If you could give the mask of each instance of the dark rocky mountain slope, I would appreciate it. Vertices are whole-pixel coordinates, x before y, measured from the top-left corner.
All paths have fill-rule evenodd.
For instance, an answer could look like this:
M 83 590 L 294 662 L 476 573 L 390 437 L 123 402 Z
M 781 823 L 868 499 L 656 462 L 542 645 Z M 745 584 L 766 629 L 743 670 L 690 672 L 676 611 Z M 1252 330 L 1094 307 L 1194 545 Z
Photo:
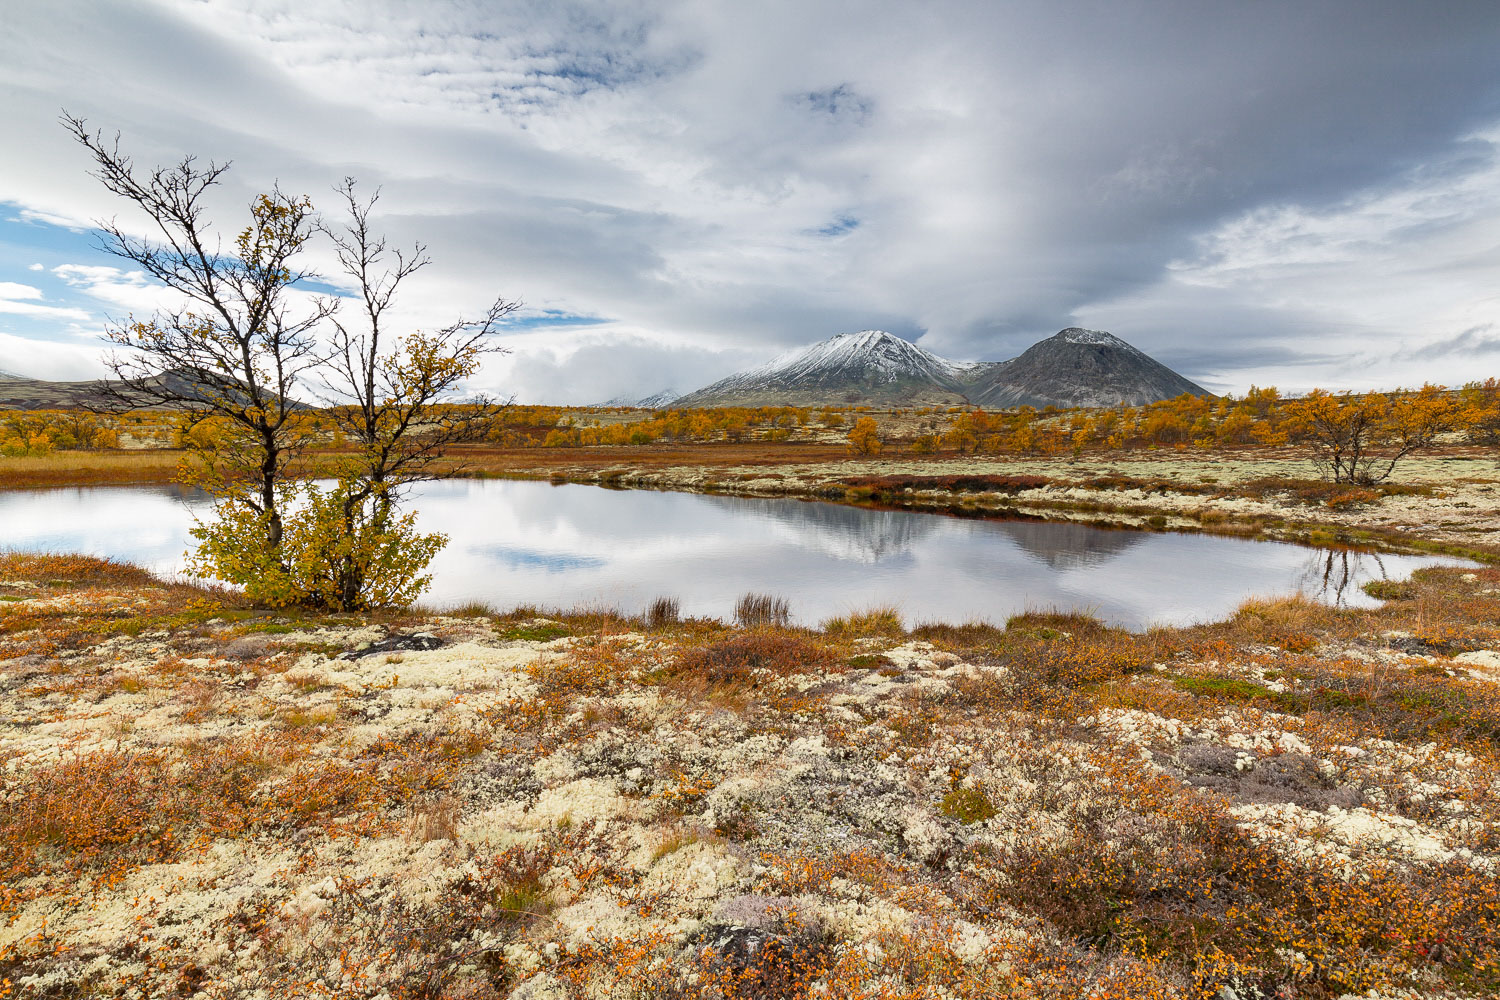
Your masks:
M 1126 405 L 1137 406 L 1186 394 L 1205 396 L 1212 394 L 1110 333 L 1073 327 L 1035 344 L 1015 359 L 985 367 L 967 394 L 972 403 L 994 409 L 1022 406 L 1094 407 Z

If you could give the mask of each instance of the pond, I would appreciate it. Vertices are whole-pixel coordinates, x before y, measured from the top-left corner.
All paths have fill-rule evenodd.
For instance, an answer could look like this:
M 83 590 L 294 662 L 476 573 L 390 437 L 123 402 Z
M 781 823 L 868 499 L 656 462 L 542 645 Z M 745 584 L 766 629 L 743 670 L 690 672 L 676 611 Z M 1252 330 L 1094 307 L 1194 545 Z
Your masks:
M 1403 579 L 1421 566 L 1465 564 L 1457 559 L 1353 552 L 1206 535 L 1106 530 L 1071 524 L 959 518 L 927 513 L 873 510 L 828 503 L 621 490 L 526 481 L 458 480 L 419 485 L 410 496 L 423 530 L 447 532 L 451 541 L 430 566 L 435 581 L 423 602 L 440 608 L 480 600 L 503 610 L 519 605 L 564 609 L 606 606 L 637 614 L 658 596 L 676 596 L 684 615 L 730 618 L 737 598 L 750 591 L 788 598 L 795 620 L 806 624 L 878 605 L 896 606 L 908 625 L 925 621 L 1003 623 L 1007 616 L 1029 610 L 1081 610 L 1130 628 L 1225 618 L 1247 598 L 1301 593 L 1340 606 L 1374 606 L 1360 586 L 1374 579 Z M 205 510 L 205 499 L 172 487 L 101 487 L 0 492 L 0 545 L 26 550 L 79 552 L 118 558 L 167 573 L 180 569 L 194 515 Z

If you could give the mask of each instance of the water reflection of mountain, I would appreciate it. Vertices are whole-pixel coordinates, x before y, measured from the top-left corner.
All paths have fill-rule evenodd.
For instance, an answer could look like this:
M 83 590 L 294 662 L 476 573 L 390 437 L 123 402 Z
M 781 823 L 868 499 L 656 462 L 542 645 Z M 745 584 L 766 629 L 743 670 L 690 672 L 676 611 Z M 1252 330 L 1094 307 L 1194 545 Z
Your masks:
M 874 510 L 831 504 L 790 500 L 766 500 L 725 497 L 704 497 L 707 501 L 737 518 L 753 517 L 770 522 L 799 547 L 824 553 L 840 560 L 871 564 L 906 555 L 920 542 L 942 529 L 947 521 L 937 516 L 907 512 Z
M 1102 565 L 1149 537 L 1143 532 L 1098 529 L 1083 525 L 1029 522 L 990 522 L 988 526 L 1007 536 L 1029 555 L 1055 570 L 1067 570 Z

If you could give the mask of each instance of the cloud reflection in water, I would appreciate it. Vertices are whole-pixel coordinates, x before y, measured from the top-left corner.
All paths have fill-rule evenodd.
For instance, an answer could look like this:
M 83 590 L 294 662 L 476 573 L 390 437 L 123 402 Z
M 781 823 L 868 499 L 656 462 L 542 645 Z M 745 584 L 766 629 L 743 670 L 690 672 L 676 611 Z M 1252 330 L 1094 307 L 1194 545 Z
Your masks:
M 441 607 L 479 599 L 501 608 L 524 604 L 542 607 L 611 606 L 636 613 L 659 595 L 677 596 L 684 614 L 729 617 L 737 597 L 750 590 L 787 597 L 798 620 L 806 623 L 882 603 L 898 607 L 908 622 L 993 620 L 1031 609 L 1081 609 L 1130 627 L 1221 619 L 1247 599 L 1300 592 L 1346 606 L 1373 606 L 1360 587 L 1370 579 L 1402 579 L 1418 567 L 1457 562 L 1451 559 L 1317 550 L 1291 544 L 1202 535 L 1113 531 L 1070 524 L 969 519 L 910 512 L 880 511 L 787 499 L 754 499 L 487 480 L 427 483 L 411 491 L 423 530 L 447 532 L 452 541 L 432 564 L 434 584 L 425 601 Z M 168 572 L 180 567 L 194 511 L 204 500 L 166 487 L 0 492 L 0 524 L 10 547 L 106 554 Z

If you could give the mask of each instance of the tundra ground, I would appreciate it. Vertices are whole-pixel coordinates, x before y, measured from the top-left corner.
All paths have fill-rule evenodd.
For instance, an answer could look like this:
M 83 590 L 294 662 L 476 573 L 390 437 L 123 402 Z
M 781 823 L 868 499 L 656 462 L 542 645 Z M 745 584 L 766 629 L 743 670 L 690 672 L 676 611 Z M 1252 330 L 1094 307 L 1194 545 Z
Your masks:
M 1248 605 L 1227 623 L 1133 635 L 1075 616 L 1026 615 L 1003 627 L 907 624 L 879 609 L 805 629 L 672 620 L 668 603 L 654 621 L 521 610 L 335 617 L 254 611 L 229 594 L 165 584 L 133 569 L 80 557 L 0 556 L 0 996 L 403 997 L 1487 997 L 1500 986 L 1500 570 L 1427 571 L 1407 585 L 1384 585 L 1379 611 L 1335 611 L 1295 601 Z

